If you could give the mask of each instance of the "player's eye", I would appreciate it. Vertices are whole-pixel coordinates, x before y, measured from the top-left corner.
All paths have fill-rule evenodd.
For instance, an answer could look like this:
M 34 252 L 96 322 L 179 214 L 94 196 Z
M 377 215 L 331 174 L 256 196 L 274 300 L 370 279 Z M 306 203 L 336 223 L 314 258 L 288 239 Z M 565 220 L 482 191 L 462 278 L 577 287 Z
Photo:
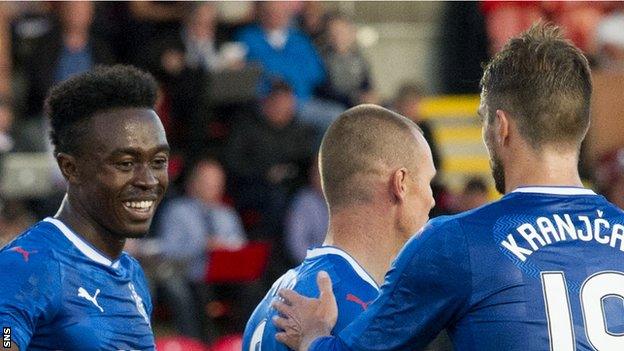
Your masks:
M 168 163 L 168 159 L 163 157 L 164 158 L 157 158 L 152 161 L 152 167 L 159 169 L 166 168 Z
M 129 171 L 133 168 L 134 164 L 134 162 L 130 161 L 121 161 L 117 163 L 116 162 L 116 167 L 121 170 L 124 171 Z

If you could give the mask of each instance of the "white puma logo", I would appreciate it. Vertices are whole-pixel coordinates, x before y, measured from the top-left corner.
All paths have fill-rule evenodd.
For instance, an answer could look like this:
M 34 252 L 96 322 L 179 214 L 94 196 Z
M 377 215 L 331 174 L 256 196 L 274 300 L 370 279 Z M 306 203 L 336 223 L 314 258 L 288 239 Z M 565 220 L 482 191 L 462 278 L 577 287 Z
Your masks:
M 78 292 L 78 296 L 86 299 L 90 301 L 102 312 L 104 312 L 103 308 L 98 304 L 97 300 L 96 300 L 99 293 L 100 293 L 100 289 L 97 289 L 94 295 L 92 297 L 83 287 L 79 287 Z

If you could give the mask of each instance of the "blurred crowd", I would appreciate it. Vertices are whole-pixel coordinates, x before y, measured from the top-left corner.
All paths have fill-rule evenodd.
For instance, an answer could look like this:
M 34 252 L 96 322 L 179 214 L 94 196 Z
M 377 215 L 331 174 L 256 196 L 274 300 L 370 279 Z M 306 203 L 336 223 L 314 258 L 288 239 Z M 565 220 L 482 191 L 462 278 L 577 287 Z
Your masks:
M 336 116 L 346 109 L 361 103 L 381 103 L 417 122 L 431 145 L 436 166 L 443 164 L 431 124 L 420 117 L 419 103 L 427 93 L 418 82 L 403 83 L 392 97 L 382 99 L 376 91 L 369 64 L 357 42 L 357 25 L 344 14 L 330 12 L 319 2 L 277 2 L 239 3 L 246 10 L 227 20 L 223 3 L 147 2 L 24 2 L 4 4 L 0 7 L 0 154 L 16 152 L 45 152 L 50 149 L 42 104 L 50 86 L 100 64 L 129 63 L 151 72 L 160 83 L 157 111 L 165 127 L 172 150 L 169 174 L 173 185 L 160 209 L 148 239 L 130 242 L 127 249 L 143 259 L 159 303 L 166 304 L 178 332 L 198 338 L 211 338 L 211 319 L 224 311 L 209 303 L 219 299 L 220 290 L 205 286 L 204 275 L 211 250 L 236 250 L 255 240 L 271 243 L 268 273 L 256 286 L 226 287 L 228 296 L 238 296 L 231 313 L 237 315 L 232 330 L 241 331 L 246 317 L 274 277 L 303 259 L 306 248 L 320 244 L 327 228 L 327 210 L 321 191 L 315 155 L 324 132 Z M 446 87 L 443 92 L 478 92 L 477 79 L 462 80 L 462 72 L 469 72 L 470 57 L 486 61 L 507 39 L 527 28 L 535 20 L 541 18 L 562 24 L 572 40 L 587 53 L 595 66 L 624 71 L 624 7 L 619 3 L 487 2 L 449 5 L 443 18 L 446 32 L 474 34 L 474 42 L 445 41 L 449 47 L 441 51 L 453 81 L 468 85 Z M 1 245 L 37 219 L 54 214 L 63 192 L 63 180 L 52 168 L 49 180 L 55 190 L 43 197 L 3 198 L 0 211 Z M 488 201 L 488 185 L 484 179 L 470 178 L 460 193 L 451 193 L 438 183 L 436 214 L 452 213 L 478 207 Z M 597 178 L 602 191 L 620 206 L 624 206 L 624 156 L 618 151 L 603 160 Z M 448 21 L 449 16 L 465 20 Z M 197 310 L 205 317 L 197 320 Z M 465 60 L 454 62 L 455 55 Z

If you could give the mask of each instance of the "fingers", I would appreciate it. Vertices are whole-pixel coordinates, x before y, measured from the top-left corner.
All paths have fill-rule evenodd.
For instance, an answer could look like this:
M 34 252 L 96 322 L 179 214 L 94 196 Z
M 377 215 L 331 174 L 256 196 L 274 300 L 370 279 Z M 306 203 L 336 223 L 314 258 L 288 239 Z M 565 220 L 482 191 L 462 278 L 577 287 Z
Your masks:
M 282 317 L 278 315 L 277 315 L 272 318 L 273 325 L 274 324 L 277 328 L 279 330 L 283 330 L 285 331 L 290 326 L 289 321 L 287 318 Z
M 286 316 L 290 316 L 291 310 L 293 308 L 286 303 L 279 300 L 274 300 L 271 305 L 274 308 L 279 312 L 279 314 Z
M 278 330 L 283 330 L 275 333 L 275 338 L 280 342 L 286 345 L 291 349 L 297 350 L 298 346 L 297 341 L 299 339 L 293 336 L 289 336 L 288 331 L 293 329 L 290 324 L 288 319 L 277 316 L 272 317 L 273 324 L 277 327 Z
M 286 332 L 279 332 L 275 334 L 276 339 L 280 342 L 287 345 L 292 348 L 292 347 L 289 343 L 290 340 L 289 339 Z
M 279 289 L 278 294 L 286 303 L 290 305 L 294 304 L 298 304 L 305 300 L 305 297 L 292 290 L 288 289 Z
M 320 292 L 319 299 L 324 300 L 334 298 L 333 291 L 332 282 L 327 272 L 321 270 L 317 275 L 317 284 Z

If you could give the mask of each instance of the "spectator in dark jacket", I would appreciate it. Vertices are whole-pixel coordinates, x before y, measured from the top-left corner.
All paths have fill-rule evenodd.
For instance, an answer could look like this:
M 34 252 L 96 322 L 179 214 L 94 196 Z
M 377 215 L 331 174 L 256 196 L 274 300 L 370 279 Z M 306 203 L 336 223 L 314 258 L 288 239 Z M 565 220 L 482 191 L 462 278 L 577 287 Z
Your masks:
M 342 104 L 346 109 L 364 102 L 370 102 L 369 95 L 372 95 L 372 85 L 369 65 L 359 49 L 356 39 L 356 26 L 347 18 L 336 14 L 328 22 L 326 35 L 327 42 L 321 53 L 328 76 L 326 83 L 319 89 L 320 97 L 332 100 Z
M 442 162 L 436 141 L 433 133 L 433 129 L 429 121 L 423 120 L 420 111 L 420 102 L 424 95 L 424 91 L 420 85 L 415 83 L 406 83 L 400 87 L 394 101 L 394 107 L 395 111 L 404 116 L 409 118 L 415 122 L 422 130 L 425 138 L 429 144 L 432 152 L 433 160 L 436 169 L 440 169 Z
M 59 2 L 57 10 L 58 20 L 53 28 L 44 39 L 38 41 L 39 46 L 33 49 L 33 54 L 26 65 L 28 85 L 28 96 L 26 113 L 27 117 L 37 117 L 42 113 L 43 101 L 50 87 L 54 84 L 68 78 L 73 75 L 90 69 L 99 64 L 112 64 L 115 60 L 112 54 L 108 43 L 92 33 L 92 25 L 94 14 L 94 2 Z
M 305 174 L 306 166 L 313 154 L 314 135 L 311 129 L 300 124 L 295 118 L 295 99 L 292 89 L 284 83 L 279 82 L 273 84 L 270 95 L 262 101 L 260 115 L 241 121 L 239 125 L 234 126 L 226 154 L 226 162 L 235 184 L 233 195 L 239 208 L 247 208 L 262 209 L 270 232 L 275 233 L 279 230 L 287 196 L 295 187 L 305 182 Z

